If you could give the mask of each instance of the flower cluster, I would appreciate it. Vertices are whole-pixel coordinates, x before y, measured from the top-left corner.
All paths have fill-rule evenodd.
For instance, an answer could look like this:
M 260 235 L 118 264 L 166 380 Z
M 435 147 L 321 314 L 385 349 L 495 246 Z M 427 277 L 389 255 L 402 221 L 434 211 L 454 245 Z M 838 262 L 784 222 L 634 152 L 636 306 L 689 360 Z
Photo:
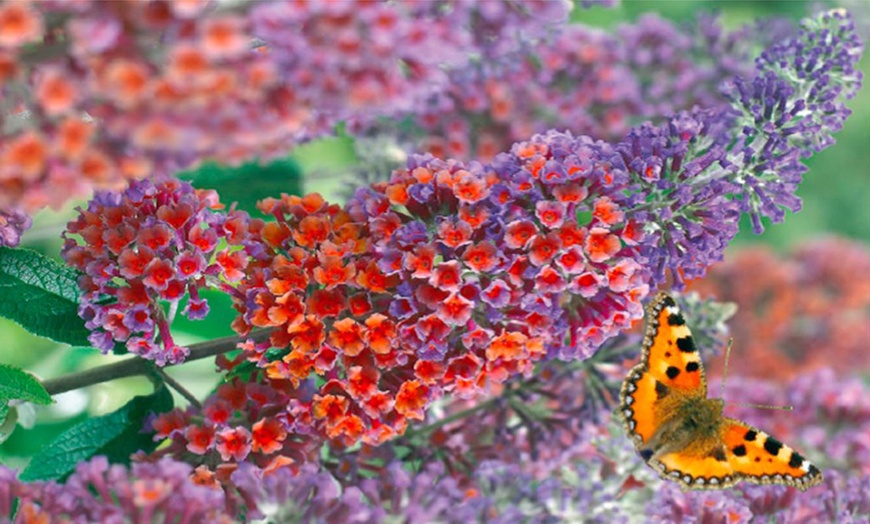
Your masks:
M 750 214 L 756 233 L 763 231 L 761 216 L 780 223 L 785 217 L 784 208 L 793 211 L 800 210 L 800 200 L 794 193 L 807 168 L 800 160 L 833 144 L 832 134 L 840 130 L 850 111 L 844 104 L 845 99 L 852 98 L 861 86 L 862 74 L 855 65 L 864 49 L 850 16 L 843 10 L 834 10 L 803 21 L 803 27 L 795 38 L 778 43 L 765 50 L 756 62 L 756 76 L 751 79 L 736 77 L 728 92 L 736 115 L 735 129 L 742 130 L 738 146 L 733 149 L 730 159 L 738 166 L 737 179 L 741 185 L 739 202 L 741 211 Z
M 23 483 L 17 480 L 14 471 L 0 465 L 0 519 L 4 522 L 19 522 L 205 522 L 228 523 L 236 521 L 225 509 L 223 491 L 215 486 L 198 485 L 190 480 L 193 470 L 190 465 L 165 459 L 152 463 L 136 463 L 129 469 L 119 465 L 110 465 L 105 457 L 99 456 L 87 462 L 82 462 L 64 483 L 46 482 Z
M 648 292 L 642 267 L 636 261 L 637 227 L 625 218 L 623 185 L 603 157 L 617 155 L 604 144 L 552 133 L 520 144 L 490 167 L 416 156 L 387 183 L 359 191 L 343 210 L 314 195 L 265 200 L 260 208 L 277 219 L 257 233 L 262 246 L 236 292 L 237 331 L 245 335 L 254 327 L 272 328 L 270 340 L 248 346 L 248 358 L 264 368 L 269 377 L 301 381 L 314 372 L 327 378 L 311 402 L 291 409 L 305 409 L 305 416 L 331 438 L 378 443 L 403 432 L 408 419 L 422 419 L 426 406 L 446 392 L 465 397 L 480 394 L 513 375 L 530 372 L 534 363 L 546 357 L 583 358 L 592 354 L 604 340 L 620 332 L 642 315 L 640 302 Z M 289 350 L 279 355 L 267 351 L 271 347 Z
M 562 129 L 603 139 L 621 138 L 632 123 L 646 119 L 659 119 L 693 107 L 718 108 L 727 105 L 727 101 L 719 92 L 718 85 L 736 74 L 749 75 L 751 71 L 750 48 L 761 32 L 744 29 L 726 34 L 714 18 L 701 18 L 694 29 L 683 29 L 655 15 L 646 15 L 635 23 L 623 25 L 612 35 L 577 24 L 564 26 L 550 38 L 482 63 L 473 63 L 451 72 L 449 88 L 435 95 L 414 118 L 416 123 L 425 134 L 419 147 L 438 156 L 488 160 L 514 142 L 551 128 Z
M 21 234 L 32 226 L 32 219 L 25 213 L 19 210 L 14 210 L 8 211 L 4 211 L 0 210 L 0 247 L 9 246 L 15 247 L 20 242 Z
M 172 180 L 156 182 L 146 180 L 134 183 L 123 193 L 101 192 L 68 224 L 62 254 L 68 264 L 84 273 L 78 280 L 83 292 L 79 313 L 92 333 L 89 340 L 95 347 L 107 352 L 115 348 L 115 342 L 124 342 L 128 351 L 162 365 L 181 362 L 189 350 L 174 344 L 169 326 L 183 298 L 188 298 L 181 312 L 191 319 L 203 319 L 208 312 L 208 303 L 198 292 L 210 282 L 214 285 L 241 280 L 249 257 L 242 245 L 247 236 L 250 223 L 246 213 L 233 210 L 223 214 L 212 211 L 220 206 L 216 192 L 195 190 L 190 184 Z M 164 307 L 163 303 L 169 304 L 168 314 Z
M 155 173 L 167 175 L 207 158 L 235 164 L 252 157 L 263 159 L 283 154 L 301 139 L 329 129 L 335 122 L 364 114 L 367 118 L 409 110 L 446 85 L 445 71 L 465 64 L 474 48 L 469 27 L 455 25 L 454 18 L 476 11 L 471 2 L 452 3 L 449 17 L 436 9 L 391 2 L 296 2 L 285 0 L 228 7 L 201 2 L 103 2 L 87 0 L 78 2 L 6 3 L 0 6 L 0 87 L 3 91 L 0 160 L 0 209 L 6 214 L 19 207 L 28 214 L 47 205 L 57 206 L 96 187 L 106 187 Z M 506 31 L 501 40 L 520 37 Z
M 221 384 L 199 409 L 177 409 L 154 417 L 149 424 L 156 441 L 169 440 L 168 444 L 155 453 L 156 456 L 169 456 L 197 466 L 199 475 L 216 475 L 216 481 L 225 483 L 239 464 L 253 465 L 266 474 L 290 465 L 295 472 L 298 465 L 317 461 L 321 441 L 305 433 L 306 423 L 297 423 L 287 408 L 302 399 L 310 399 L 314 391 L 313 380 L 294 388 L 286 381 L 270 380 L 258 381 L 244 381 L 237 377 L 232 380 Z
M 756 247 L 745 249 L 712 269 L 707 279 L 691 283 L 693 289 L 721 300 L 741 304 L 732 326 L 735 351 L 730 364 L 735 373 L 745 376 L 782 380 L 820 366 L 828 366 L 839 371 L 856 371 L 868 368 L 866 353 L 867 341 L 870 337 L 870 325 L 866 313 L 870 304 L 870 252 L 865 245 L 843 239 L 831 238 L 814 241 L 797 248 L 786 258 L 768 248 Z

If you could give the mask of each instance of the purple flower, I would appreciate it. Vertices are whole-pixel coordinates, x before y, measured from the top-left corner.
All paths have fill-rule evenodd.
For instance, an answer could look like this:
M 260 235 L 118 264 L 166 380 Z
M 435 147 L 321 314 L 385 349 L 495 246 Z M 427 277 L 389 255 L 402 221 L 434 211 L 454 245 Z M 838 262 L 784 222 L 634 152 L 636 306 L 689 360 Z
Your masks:
M 4 210 L 0 209 L 0 247 L 16 247 L 20 242 L 21 236 L 23 232 L 32 226 L 32 221 L 31 217 L 22 211 L 16 209 Z

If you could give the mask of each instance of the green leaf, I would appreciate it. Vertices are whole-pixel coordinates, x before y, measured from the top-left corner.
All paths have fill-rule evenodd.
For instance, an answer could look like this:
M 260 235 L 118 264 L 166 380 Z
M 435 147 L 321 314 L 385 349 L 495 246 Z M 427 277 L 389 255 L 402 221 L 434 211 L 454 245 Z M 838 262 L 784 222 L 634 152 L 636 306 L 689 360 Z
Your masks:
M 245 163 L 237 167 L 229 167 L 211 162 L 205 163 L 195 170 L 178 173 L 179 177 L 188 180 L 196 187 L 202 189 L 213 189 L 217 191 L 222 202 L 228 205 L 234 202 L 238 202 L 238 208 L 251 212 L 257 213 L 256 202 L 267 197 L 278 197 L 281 193 L 300 194 L 302 181 L 301 170 L 295 161 L 288 159 L 282 159 L 263 165 L 256 162 Z
M 0 403 L 0 427 L 2 427 L 9 413 L 9 407 L 5 400 Z M 0 431 L 0 438 L 2 438 L 2 431 Z
M 17 323 L 34 334 L 72 345 L 90 345 L 88 338 L 89 332 L 77 313 L 80 292 L 77 282 L 77 272 L 32 250 L 0 247 L 0 297 L 0 315 Z
M 111 463 L 129 463 L 130 455 L 138 451 L 152 452 L 158 444 L 152 440 L 152 433 L 142 432 L 143 424 L 150 413 L 161 413 L 173 408 L 172 396 L 165 386 L 161 385 L 155 393 L 147 396 L 137 396 L 115 412 L 99 417 L 87 419 L 64 432 L 37 453 L 19 477 L 24 481 L 47 480 L 57 480 L 65 477 L 73 471 L 77 463 L 85 461 L 96 455 L 106 455 Z
M 45 405 L 50 404 L 52 400 L 50 395 L 44 388 L 41 383 L 28 373 L 20 369 L 0 364 L 0 402 L 4 403 L 9 400 L 17 399 Z

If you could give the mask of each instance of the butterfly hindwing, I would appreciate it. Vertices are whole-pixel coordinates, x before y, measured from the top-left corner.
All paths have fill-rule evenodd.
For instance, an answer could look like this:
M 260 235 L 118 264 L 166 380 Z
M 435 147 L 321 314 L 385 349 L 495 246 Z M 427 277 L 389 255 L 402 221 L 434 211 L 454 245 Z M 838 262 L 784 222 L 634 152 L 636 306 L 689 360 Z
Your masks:
M 646 307 L 647 327 L 644 340 L 641 362 L 631 370 L 623 385 L 620 397 L 621 404 L 620 409 L 626 422 L 626 427 L 637 443 L 647 443 L 658 424 L 655 419 L 656 403 L 674 389 L 683 394 L 692 394 L 706 396 L 706 384 L 702 362 L 689 329 L 675 301 L 665 293 L 659 293 Z
M 820 470 L 787 445 L 783 444 L 769 435 L 738 420 L 727 418 L 723 427 L 723 439 L 728 460 L 737 475 L 743 480 L 760 484 L 785 484 L 804 490 L 821 482 L 822 476 Z
M 735 472 L 728 458 L 724 448 L 718 448 L 717 452 L 701 456 L 683 451 L 670 453 L 650 461 L 650 465 L 659 472 L 662 477 L 678 482 L 682 487 L 689 489 L 717 489 L 732 486 L 739 480 L 739 476 Z

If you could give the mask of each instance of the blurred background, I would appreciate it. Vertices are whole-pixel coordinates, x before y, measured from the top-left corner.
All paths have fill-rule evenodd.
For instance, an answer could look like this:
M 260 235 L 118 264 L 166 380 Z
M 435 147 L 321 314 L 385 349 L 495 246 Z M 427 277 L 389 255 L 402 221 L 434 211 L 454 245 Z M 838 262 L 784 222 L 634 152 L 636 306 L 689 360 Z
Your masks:
M 797 194 L 803 199 L 803 210 L 788 216 L 784 223 L 770 226 L 761 237 L 753 234 L 747 220 L 726 255 L 726 262 L 739 257 L 748 247 L 760 244 L 770 247 L 769 256 L 733 263 L 727 275 L 703 288 L 711 292 L 739 279 L 742 271 L 751 271 L 753 267 L 778 267 L 777 258 L 816 238 L 835 236 L 853 241 L 847 245 L 830 243 L 831 252 L 817 255 L 836 258 L 854 249 L 870 251 L 870 91 L 865 87 L 849 104 L 854 113 L 837 136 L 837 144 L 808 160 L 809 170 Z M 358 144 L 348 135 L 341 133 L 336 137 L 317 140 L 295 150 L 290 157 L 266 166 L 249 164 L 233 169 L 210 164 L 183 175 L 200 187 L 217 188 L 224 202 L 239 201 L 241 208 L 254 212 L 254 203 L 261 198 L 286 193 L 320 192 L 329 199 L 340 203 L 354 184 L 365 183 L 358 167 L 365 162 L 370 171 L 371 159 L 361 158 L 367 150 L 377 149 L 383 164 L 381 176 L 387 176 L 390 164 L 401 162 L 405 154 L 389 142 Z M 609 31 L 651 12 L 678 23 L 691 24 L 701 12 L 718 12 L 726 28 L 733 28 L 765 18 L 782 17 L 795 21 L 820 8 L 831 8 L 831 3 L 791 1 L 624 1 L 616 8 L 593 7 L 572 12 L 572 20 Z M 15 467 L 66 428 L 89 416 L 115 410 L 136 394 L 150 392 L 150 384 L 143 378 L 130 378 L 64 394 L 55 405 L 30 414 L 23 410 L 18 416 L 28 428 L 19 428 L 0 446 L 0 461 Z M 6 319 L 0 319 L 0 363 L 22 367 L 42 378 L 55 377 L 114 359 L 89 348 L 69 348 L 31 335 Z M 173 326 L 178 343 L 186 344 L 232 334 L 229 326 L 234 314 L 228 300 L 214 294 L 208 297 L 212 311 L 206 321 L 192 322 L 180 317 Z M 60 234 L 79 203 L 58 211 L 45 210 L 35 217 L 33 229 L 25 234 L 22 245 L 59 260 Z M 173 368 L 168 372 L 201 398 L 215 386 L 214 364 L 208 359 Z M 861 0 L 836 4 L 852 10 L 866 43 L 870 26 L 870 4 Z M 784 278 L 770 292 L 800 285 L 801 280 Z M 860 68 L 867 74 L 870 62 L 866 51 Z M 866 314 L 857 321 L 866 322 Z

